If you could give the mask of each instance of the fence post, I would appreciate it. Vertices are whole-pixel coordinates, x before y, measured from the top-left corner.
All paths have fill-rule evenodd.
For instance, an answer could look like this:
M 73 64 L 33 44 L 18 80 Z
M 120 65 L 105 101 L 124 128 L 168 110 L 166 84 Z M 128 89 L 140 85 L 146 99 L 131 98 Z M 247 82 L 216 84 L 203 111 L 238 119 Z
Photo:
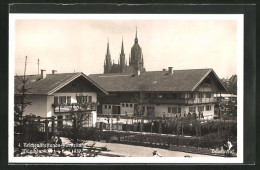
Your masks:
M 77 120 L 75 115 L 73 119 L 74 119 L 74 125 L 73 123 L 74 129 L 74 144 L 78 143 L 77 142 Z
M 162 123 L 160 119 L 159 124 L 159 128 L 158 126 L 159 129 L 158 130 L 160 135 L 162 131 Z
M 102 139 L 103 126 L 103 122 L 100 122 L 100 126 L 99 124 L 100 128 L 99 140 Z
M 46 143 L 48 143 L 48 131 L 49 133 L 48 124 L 49 122 L 46 118 L 45 123 L 45 127 L 46 139 Z
M 54 134 L 54 130 L 55 120 L 55 116 L 52 116 L 52 137 Z

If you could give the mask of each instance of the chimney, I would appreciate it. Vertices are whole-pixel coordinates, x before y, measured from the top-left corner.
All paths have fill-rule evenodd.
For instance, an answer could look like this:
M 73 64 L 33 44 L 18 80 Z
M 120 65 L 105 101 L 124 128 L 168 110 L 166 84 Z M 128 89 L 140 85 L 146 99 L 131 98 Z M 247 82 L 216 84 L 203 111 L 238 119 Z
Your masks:
M 173 74 L 173 67 L 168 67 L 168 73 L 169 75 Z
M 52 74 L 56 74 L 54 73 L 58 71 L 56 70 L 52 70 Z
M 41 79 L 45 79 L 46 77 L 46 73 L 43 73 L 47 70 L 41 69 Z
M 167 69 L 163 69 L 163 71 L 167 71 Z

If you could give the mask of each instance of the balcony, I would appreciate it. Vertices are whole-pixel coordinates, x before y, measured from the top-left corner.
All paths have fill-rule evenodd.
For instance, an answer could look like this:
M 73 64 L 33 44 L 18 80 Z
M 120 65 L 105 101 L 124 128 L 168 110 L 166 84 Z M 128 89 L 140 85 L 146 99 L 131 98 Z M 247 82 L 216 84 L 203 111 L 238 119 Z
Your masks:
M 77 103 L 67 104 L 53 104 L 52 106 L 54 109 L 54 113 L 64 113 L 79 112 L 92 111 L 96 111 L 97 109 L 97 104 L 93 102 L 89 103 L 86 104 L 84 103 L 82 104 Z
M 202 103 L 200 104 L 214 103 L 218 101 L 214 98 L 184 98 L 170 99 L 158 98 L 156 99 L 143 99 L 143 103 L 146 104 L 189 104 L 187 105 L 192 104 L 199 104 Z

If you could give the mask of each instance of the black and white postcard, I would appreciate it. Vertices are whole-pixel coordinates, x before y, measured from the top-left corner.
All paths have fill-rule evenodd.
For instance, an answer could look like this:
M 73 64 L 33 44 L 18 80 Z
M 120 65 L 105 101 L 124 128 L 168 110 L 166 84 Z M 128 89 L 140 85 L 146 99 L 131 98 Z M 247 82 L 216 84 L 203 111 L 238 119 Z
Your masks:
M 9 163 L 243 163 L 243 51 L 244 18 L 242 14 L 16 14 L 9 13 L 9 157 Z

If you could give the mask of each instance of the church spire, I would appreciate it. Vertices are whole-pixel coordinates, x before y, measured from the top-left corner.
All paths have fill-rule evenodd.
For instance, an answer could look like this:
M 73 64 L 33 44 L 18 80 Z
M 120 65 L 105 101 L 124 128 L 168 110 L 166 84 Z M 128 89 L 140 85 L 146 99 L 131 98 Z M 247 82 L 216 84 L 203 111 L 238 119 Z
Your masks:
M 138 43 L 137 32 L 137 26 L 136 28 L 136 32 L 135 43 Z
M 108 38 L 107 46 L 107 50 L 104 63 L 104 73 L 109 73 L 110 70 L 112 65 L 111 60 L 111 58 L 109 46 L 109 40 Z
M 107 50 L 107 55 L 110 55 L 109 44 L 109 39 L 108 37 Z
M 124 49 L 123 40 L 123 36 L 122 38 L 122 43 L 121 50 L 121 54 L 124 54 Z

